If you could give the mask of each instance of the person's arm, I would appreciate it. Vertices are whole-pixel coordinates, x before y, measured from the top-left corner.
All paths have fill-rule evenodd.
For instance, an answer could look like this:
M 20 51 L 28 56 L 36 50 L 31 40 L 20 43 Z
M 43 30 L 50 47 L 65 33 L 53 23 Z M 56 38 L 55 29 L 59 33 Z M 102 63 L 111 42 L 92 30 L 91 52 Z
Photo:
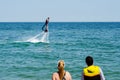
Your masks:
M 84 80 L 84 76 L 83 71 L 81 75 L 81 80 Z
M 105 80 L 105 79 L 102 69 L 100 67 L 100 72 L 101 80 Z
M 52 80 L 55 80 L 55 73 L 53 73 L 52 78 Z
M 72 80 L 72 77 L 70 73 L 68 71 L 69 76 L 69 80 Z

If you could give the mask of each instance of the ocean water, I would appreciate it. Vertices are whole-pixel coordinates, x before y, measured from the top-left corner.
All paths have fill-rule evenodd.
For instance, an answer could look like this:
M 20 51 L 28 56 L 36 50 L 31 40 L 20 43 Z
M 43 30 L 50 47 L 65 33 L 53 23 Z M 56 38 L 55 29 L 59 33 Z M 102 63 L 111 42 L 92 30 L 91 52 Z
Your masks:
M 22 22 L 18 23 L 12 22 L 14 23 L 0 23 L 0 80 L 51 80 L 52 73 L 56 72 L 57 70 L 57 61 L 61 59 L 65 60 L 65 70 L 70 72 L 72 76 L 73 80 L 80 80 L 81 76 L 82 69 L 86 66 L 85 60 L 86 56 L 91 55 L 94 59 L 94 63 L 95 65 L 99 65 L 102 69 L 105 76 L 106 80 L 120 80 L 119 76 L 120 74 L 120 66 L 119 68 L 120 62 L 120 23 L 118 22 L 51 22 L 49 25 L 49 35 L 45 36 L 44 35 L 46 34 L 42 34 L 42 29 L 41 31 L 42 25 L 45 23 L 33 22 L 27 22 L 29 23 Z M 37 35 L 39 35 L 39 34 L 43 35 L 41 36 L 37 39 L 39 41 L 29 41 L 29 39 L 33 38 Z M 49 40 L 49 42 L 44 41 L 40 41 L 40 40 L 43 36 Z

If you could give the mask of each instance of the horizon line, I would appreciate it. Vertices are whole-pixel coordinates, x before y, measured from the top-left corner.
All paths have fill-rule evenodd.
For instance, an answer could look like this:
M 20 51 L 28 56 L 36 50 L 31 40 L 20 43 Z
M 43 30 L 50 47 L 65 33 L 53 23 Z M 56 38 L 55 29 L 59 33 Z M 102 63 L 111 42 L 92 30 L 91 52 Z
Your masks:
M 64 23 L 69 22 L 80 22 L 78 23 L 82 22 L 80 23 L 87 22 L 120 22 L 120 21 L 51 21 L 48 23 L 52 23 L 59 22 L 57 23 L 62 22 L 66 22 Z M 8 21 L 1 22 L 0 20 L 0 23 L 43 23 L 45 22 L 32 21 L 10 21 L 12 22 Z

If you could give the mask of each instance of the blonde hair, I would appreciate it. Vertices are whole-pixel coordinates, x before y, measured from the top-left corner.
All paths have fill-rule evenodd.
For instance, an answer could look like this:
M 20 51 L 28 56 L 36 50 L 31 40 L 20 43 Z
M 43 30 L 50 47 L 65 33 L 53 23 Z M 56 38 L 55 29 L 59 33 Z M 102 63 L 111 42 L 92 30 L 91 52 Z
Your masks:
M 57 62 L 57 66 L 59 66 L 59 63 L 62 62 L 64 63 L 64 67 L 65 67 L 65 63 L 64 60 L 60 60 Z

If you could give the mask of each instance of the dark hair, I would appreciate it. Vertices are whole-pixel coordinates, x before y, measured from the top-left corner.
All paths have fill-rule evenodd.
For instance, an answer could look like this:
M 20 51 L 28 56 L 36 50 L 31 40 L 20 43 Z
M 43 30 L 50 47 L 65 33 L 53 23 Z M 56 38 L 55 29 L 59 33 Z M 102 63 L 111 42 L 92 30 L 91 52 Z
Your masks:
M 86 62 L 88 66 L 92 65 L 93 63 L 93 58 L 91 56 L 87 56 L 86 58 Z

